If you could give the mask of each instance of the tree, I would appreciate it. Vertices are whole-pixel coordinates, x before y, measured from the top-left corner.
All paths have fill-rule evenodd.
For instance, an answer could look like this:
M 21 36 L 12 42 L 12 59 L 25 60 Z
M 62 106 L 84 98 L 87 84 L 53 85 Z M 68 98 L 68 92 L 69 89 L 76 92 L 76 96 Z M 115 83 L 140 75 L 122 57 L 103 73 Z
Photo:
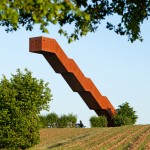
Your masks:
M 40 24 L 40 29 L 44 32 L 48 32 L 48 27 L 49 23 L 54 24 L 59 24 L 60 26 L 58 33 L 62 34 L 68 38 L 68 42 L 72 42 L 74 40 L 79 39 L 79 36 L 85 35 L 89 32 L 95 32 L 101 22 L 109 16 L 119 15 L 120 20 L 116 25 L 111 22 L 107 21 L 106 27 L 110 30 L 114 30 L 118 34 L 123 35 L 127 35 L 130 41 L 132 42 L 138 39 L 142 41 L 142 38 L 140 34 L 140 27 L 144 20 L 148 19 L 150 12 L 150 0 L 111 0 L 113 1 L 105 0 L 94 0 L 90 1 L 86 0 L 31 0 L 1 0 L 0 7 L 0 25 L 6 27 L 6 32 L 18 30 L 21 26 L 25 26 L 26 29 L 32 31 L 34 24 Z M 68 33 L 65 29 L 65 24 L 70 24 L 74 25 L 72 33 Z
M 48 127 L 47 122 L 47 117 L 43 115 L 39 115 L 40 123 L 40 128 L 44 128 Z
M 71 127 L 75 127 L 76 125 L 77 120 L 77 116 L 72 114 L 73 113 L 69 113 L 67 117 L 68 117 L 68 126 Z
M 59 117 L 57 124 L 58 123 L 57 127 L 60 128 L 74 127 L 75 127 L 75 125 L 77 121 L 77 116 L 72 114 L 64 115 L 66 114 L 62 115 Z
M 136 123 L 138 116 L 136 115 L 136 111 L 134 111 L 132 107 L 128 105 L 130 104 L 126 102 L 124 103 L 123 104 L 118 106 L 119 107 L 116 111 L 116 114 L 114 118 L 114 125 L 117 126 L 128 125 L 132 125 Z
M 76 126 L 77 118 L 77 116 L 72 114 L 72 113 L 67 114 L 69 115 L 63 115 L 59 116 L 55 113 L 54 112 L 43 116 L 42 115 L 38 116 L 40 117 L 40 121 L 41 127 L 46 128 L 44 127 L 48 128 L 46 127 L 57 128 L 72 128 Z
M 40 80 L 37 79 L 32 77 L 32 73 L 26 69 L 25 68 L 25 73 L 22 73 L 19 68 L 16 75 L 12 74 L 12 76 L 9 81 L 4 75 L 0 82 L 0 149 L 9 149 L 13 150 L 20 149 L 24 149 L 33 145 L 37 144 L 39 141 L 39 126 L 40 128 L 39 120 L 39 116 L 38 116 L 41 110 L 47 110 L 49 107 L 48 103 L 50 102 L 52 95 L 51 96 L 51 91 L 48 86 L 48 83 L 44 83 L 44 81 L 40 79 Z
M 108 122 L 106 116 L 97 116 L 99 117 L 95 116 L 92 116 L 90 119 L 90 123 L 92 128 L 95 127 L 107 127 Z
M 57 114 L 55 113 L 51 113 L 46 116 L 47 122 L 47 126 L 54 127 L 52 128 L 56 127 L 55 128 L 57 127 L 57 123 L 59 118 Z
M 57 126 L 59 128 L 68 128 L 69 127 L 70 128 L 75 127 L 77 120 L 77 116 L 72 114 L 73 113 L 66 115 L 65 114 L 61 115 L 58 119 Z

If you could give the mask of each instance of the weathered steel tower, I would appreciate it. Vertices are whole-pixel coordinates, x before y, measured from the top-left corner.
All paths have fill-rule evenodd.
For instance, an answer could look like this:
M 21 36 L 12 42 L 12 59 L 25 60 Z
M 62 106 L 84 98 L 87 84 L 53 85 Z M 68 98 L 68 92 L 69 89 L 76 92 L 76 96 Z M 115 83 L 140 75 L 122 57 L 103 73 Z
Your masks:
M 42 54 L 54 70 L 56 73 L 60 73 L 74 92 L 78 92 L 81 97 L 90 109 L 94 110 L 97 114 L 98 115 L 104 115 L 107 117 L 108 121 L 108 126 L 113 126 L 113 117 L 115 113 L 115 109 L 114 108 L 106 96 L 102 96 L 102 95 L 91 80 L 90 78 L 86 78 L 73 59 L 68 58 L 57 42 L 53 39 L 44 37 L 33 37 L 35 38 L 30 38 L 29 43 L 30 41 L 29 50 L 31 52 Z

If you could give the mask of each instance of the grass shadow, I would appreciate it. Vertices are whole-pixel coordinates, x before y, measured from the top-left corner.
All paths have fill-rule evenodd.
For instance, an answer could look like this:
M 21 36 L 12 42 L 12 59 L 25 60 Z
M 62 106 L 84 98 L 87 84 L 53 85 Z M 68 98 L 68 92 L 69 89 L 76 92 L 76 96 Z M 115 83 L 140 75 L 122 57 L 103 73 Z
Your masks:
M 85 138 L 86 136 L 90 136 L 89 135 L 90 134 L 85 135 L 77 137 L 72 138 L 65 141 L 60 142 L 54 145 L 47 147 L 48 150 L 52 149 L 53 148 L 57 148 L 64 145 L 68 143 L 71 143 L 75 141 L 75 140 L 79 140 Z

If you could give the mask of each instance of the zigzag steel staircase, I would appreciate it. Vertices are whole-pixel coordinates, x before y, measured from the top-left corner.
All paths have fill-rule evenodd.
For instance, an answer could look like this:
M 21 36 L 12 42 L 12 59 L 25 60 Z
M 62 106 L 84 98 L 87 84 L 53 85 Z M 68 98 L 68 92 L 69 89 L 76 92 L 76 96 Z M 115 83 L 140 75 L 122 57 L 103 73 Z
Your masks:
M 42 37 L 33 37 L 35 38 L 30 38 L 29 43 L 30 43 L 29 50 L 31 52 L 38 53 L 43 55 L 54 70 L 56 73 L 60 73 L 74 92 L 78 92 L 81 97 L 90 109 L 94 110 L 97 114 L 98 116 L 103 115 L 107 116 L 108 122 L 108 126 L 113 126 L 113 117 L 115 113 L 115 109 L 107 98 L 106 96 L 102 96 L 90 78 L 86 78 L 73 59 L 68 58 L 57 42 L 56 40 L 50 38 Z

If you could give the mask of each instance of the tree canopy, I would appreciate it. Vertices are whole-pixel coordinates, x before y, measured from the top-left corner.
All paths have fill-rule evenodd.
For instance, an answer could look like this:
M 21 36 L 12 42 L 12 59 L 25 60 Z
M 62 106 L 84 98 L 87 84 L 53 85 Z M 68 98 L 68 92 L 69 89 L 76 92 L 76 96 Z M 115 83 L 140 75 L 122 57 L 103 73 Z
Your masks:
M 48 114 L 46 116 L 44 115 L 45 116 L 41 115 L 39 116 L 40 118 L 41 127 L 43 128 L 47 127 L 54 128 L 72 128 L 76 127 L 77 117 L 77 116 L 72 114 L 72 113 L 67 114 L 69 115 L 62 114 L 64 115 L 59 116 L 55 113 L 52 113 Z
M 132 42 L 138 39 L 142 41 L 141 32 L 140 27 L 144 20 L 148 19 L 150 12 L 150 0 L 91 0 L 93 1 L 85 0 L 26 0 L 1 0 L 0 7 L 0 25 L 6 27 L 7 32 L 15 31 L 21 27 L 21 26 L 25 26 L 26 30 L 32 30 L 35 24 L 40 24 L 40 29 L 44 32 L 48 32 L 48 26 L 51 22 L 51 24 L 58 24 L 61 26 L 58 30 L 59 33 L 62 34 L 68 38 L 68 42 L 79 39 L 79 37 L 85 35 L 89 32 L 95 32 L 102 20 L 107 19 L 108 16 L 112 17 L 116 15 L 119 16 L 120 20 L 118 23 L 114 24 L 108 20 L 106 24 L 106 28 L 110 30 L 114 30 L 117 34 L 124 35 L 128 36 L 128 39 Z M 65 29 L 65 24 L 72 24 L 71 28 L 73 29 L 72 33 L 68 33 Z
M 114 125 L 117 126 L 127 125 L 131 125 L 135 124 L 138 118 L 138 115 L 137 117 L 136 112 L 133 108 L 133 107 L 130 106 L 128 102 L 126 102 L 121 105 L 119 105 L 117 111 L 116 109 L 116 114 L 114 118 Z
M 25 73 L 23 73 L 18 69 L 16 74 L 11 77 L 9 81 L 5 76 L 1 79 L 0 84 L 0 149 L 16 150 L 17 149 L 24 149 L 36 144 L 39 142 L 39 129 L 40 127 L 39 122 L 40 122 L 38 114 L 39 114 L 41 110 L 47 110 L 49 107 L 48 103 L 50 102 L 52 95 L 47 83 L 43 83 L 45 82 L 32 77 L 32 73 L 26 69 L 25 68 Z

